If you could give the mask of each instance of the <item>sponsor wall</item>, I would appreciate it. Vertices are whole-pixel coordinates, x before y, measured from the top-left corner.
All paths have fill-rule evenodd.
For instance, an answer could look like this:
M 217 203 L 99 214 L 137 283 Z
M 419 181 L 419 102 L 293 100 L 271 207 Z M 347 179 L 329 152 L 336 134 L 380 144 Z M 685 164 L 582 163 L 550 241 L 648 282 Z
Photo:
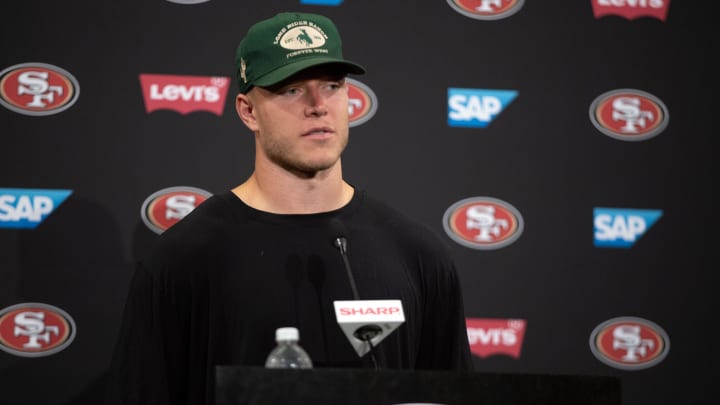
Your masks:
M 251 23 L 283 10 L 324 13 L 334 19 L 342 31 L 346 56 L 365 65 L 369 74 L 350 79 L 351 143 L 343 159 L 347 178 L 436 229 L 446 239 L 456 258 L 465 293 L 468 333 L 477 370 L 484 372 L 620 376 L 625 404 L 702 402 L 709 394 L 711 375 L 703 370 L 719 357 L 712 338 L 716 286 L 712 176 L 716 168 L 711 141 L 715 73 L 709 60 L 717 45 L 713 13 L 692 2 L 661 0 L 580 0 L 561 2 L 510 0 L 444 0 L 380 2 L 352 0 L 290 0 L 265 3 L 212 0 L 156 0 L 119 2 L 8 2 L 1 4 L 3 51 L 0 55 L 0 305 L 0 376 L 4 398 L 13 404 L 99 404 L 132 265 L 164 231 L 213 194 L 235 186 L 251 172 L 253 138 L 235 115 L 233 58 L 236 45 Z

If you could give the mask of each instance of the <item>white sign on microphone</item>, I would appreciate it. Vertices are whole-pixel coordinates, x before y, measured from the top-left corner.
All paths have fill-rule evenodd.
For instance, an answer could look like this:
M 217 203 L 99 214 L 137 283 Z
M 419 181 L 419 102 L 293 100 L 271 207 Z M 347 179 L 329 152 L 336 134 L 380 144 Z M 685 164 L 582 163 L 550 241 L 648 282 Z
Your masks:
M 401 300 L 347 300 L 345 301 L 334 301 L 334 305 L 337 322 L 360 357 L 364 356 L 373 347 L 379 343 L 405 321 L 403 308 Z M 370 343 L 365 340 L 369 339 Z

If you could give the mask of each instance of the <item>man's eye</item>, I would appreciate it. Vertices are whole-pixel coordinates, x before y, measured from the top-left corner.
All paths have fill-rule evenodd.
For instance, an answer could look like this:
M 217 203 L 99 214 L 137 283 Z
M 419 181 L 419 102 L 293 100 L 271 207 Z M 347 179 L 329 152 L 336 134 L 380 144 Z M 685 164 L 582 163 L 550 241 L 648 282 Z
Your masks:
M 287 88 L 281 91 L 282 94 L 293 95 L 298 94 L 300 91 L 300 89 L 292 87 L 288 88 Z

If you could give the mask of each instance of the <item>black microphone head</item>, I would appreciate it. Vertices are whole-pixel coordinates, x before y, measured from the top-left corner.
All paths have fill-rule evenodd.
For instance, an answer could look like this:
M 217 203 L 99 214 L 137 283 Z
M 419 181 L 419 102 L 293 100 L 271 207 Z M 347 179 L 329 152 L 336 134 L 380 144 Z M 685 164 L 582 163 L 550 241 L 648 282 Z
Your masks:
M 347 237 L 347 228 L 341 220 L 337 218 L 330 218 L 328 225 L 330 233 L 334 238 L 340 237 L 345 238 Z
M 330 234 L 332 237 L 332 242 L 334 246 L 344 251 L 346 250 L 347 240 L 347 229 L 343 222 L 337 218 L 331 218 L 328 225 Z

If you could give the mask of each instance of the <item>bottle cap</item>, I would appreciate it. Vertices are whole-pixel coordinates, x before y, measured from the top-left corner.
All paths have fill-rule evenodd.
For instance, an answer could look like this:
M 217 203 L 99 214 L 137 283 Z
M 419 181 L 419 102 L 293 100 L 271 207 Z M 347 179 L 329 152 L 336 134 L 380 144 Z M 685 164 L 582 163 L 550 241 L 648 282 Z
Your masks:
M 295 340 L 295 341 L 299 340 L 299 332 L 297 328 L 293 327 L 283 327 L 276 329 L 275 335 L 276 341 L 289 340 Z

